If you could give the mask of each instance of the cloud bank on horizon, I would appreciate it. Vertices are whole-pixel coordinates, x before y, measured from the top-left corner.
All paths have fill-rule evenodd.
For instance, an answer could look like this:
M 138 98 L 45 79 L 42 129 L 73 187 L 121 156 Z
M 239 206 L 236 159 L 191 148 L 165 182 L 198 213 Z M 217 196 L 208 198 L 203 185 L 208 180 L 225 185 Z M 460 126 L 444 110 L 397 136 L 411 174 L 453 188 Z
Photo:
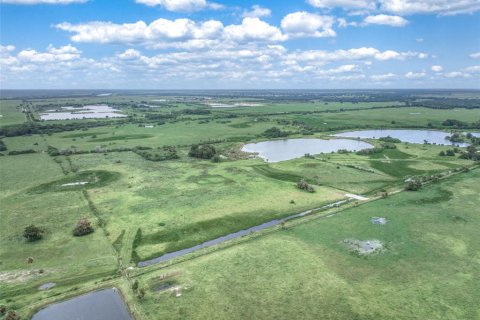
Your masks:
M 111 3 L 98 0 L 0 0 L 2 25 L 0 51 L 0 88 L 149 88 L 153 89 L 194 88 L 210 89 L 249 88 L 480 88 L 480 2 L 476 0 L 449 1 L 445 0 L 300 0 L 280 4 L 273 0 L 246 1 L 244 7 L 232 0 L 119 0 Z

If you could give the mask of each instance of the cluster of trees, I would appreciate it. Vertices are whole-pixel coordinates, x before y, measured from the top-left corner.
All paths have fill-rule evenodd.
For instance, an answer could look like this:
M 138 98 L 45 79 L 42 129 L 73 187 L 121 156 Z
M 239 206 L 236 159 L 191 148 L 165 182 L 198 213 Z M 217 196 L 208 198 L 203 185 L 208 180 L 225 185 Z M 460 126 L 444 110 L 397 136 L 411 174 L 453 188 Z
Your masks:
M 446 139 L 452 142 L 456 143 L 460 143 L 465 141 L 466 137 L 464 134 L 458 133 L 454 133 L 450 136 L 447 136 Z
M 303 190 L 304 190 L 311 193 L 315 192 L 315 189 L 303 179 L 301 179 L 297 184 L 297 188 Z
M 34 242 L 42 239 L 45 233 L 45 229 L 41 227 L 36 226 L 32 224 L 26 227 L 23 232 L 23 236 L 26 240 L 30 242 Z M 89 234 L 95 231 L 90 221 L 85 218 L 81 218 L 78 222 L 73 231 L 73 236 L 81 236 Z
M 405 183 L 405 190 L 410 191 L 417 191 L 421 189 L 424 183 L 426 183 L 432 181 L 437 181 L 443 177 L 447 176 L 452 173 L 449 171 L 447 172 L 439 173 L 431 175 L 420 176 L 412 177 L 406 180 Z M 457 168 L 453 169 L 453 172 L 465 172 L 469 171 L 469 167 L 460 167 L 462 168 Z
M 215 147 L 209 144 L 205 144 L 201 145 L 193 144 L 195 145 L 192 145 L 190 150 L 189 152 L 189 156 L 192 157 L 202 159 L 212 159 L 217 153 Z
M 262 135 L 265 137 L 270 138 L 274 138 L 287 137 L 289 134 L 289 132 L 285 131 L 283 131 L 275 126 L 264 131 Z
M 439 154 L 439 156 L 455 156 L 456 152 L 452 149 L 449 149 L 445 151 L 442 150 Z
M 460 159 L 464 159 L 476 161 L 480 161 L 480 152 L 475 145 L 471 145 L 467 147 L 466 151 L 462 153 L 459 157 Z

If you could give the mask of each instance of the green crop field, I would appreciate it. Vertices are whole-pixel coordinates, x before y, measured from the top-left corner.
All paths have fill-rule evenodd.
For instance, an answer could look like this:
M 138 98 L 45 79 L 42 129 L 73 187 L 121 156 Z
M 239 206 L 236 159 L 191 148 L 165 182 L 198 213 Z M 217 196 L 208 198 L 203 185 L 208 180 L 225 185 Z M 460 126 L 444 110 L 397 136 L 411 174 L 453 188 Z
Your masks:
M 480 115 L 477 108 L 410 106 L 424 101 L 421 94 L 398 93 L 398 101 L 373 91 L 369 98 L 289 96 L 281 99 L 217 95 L 177 95 L 116 93 L 108 97 L 89 96 L 25 97 L 20 100 L 1 100 L 0 135 L 0 306 L 19 312 L 26 320 L 45 305 L 100 288 L 118 287 L 136 319 L 394 319 L 474 319 L 480 317 L 475 301 L 479 301 L 478 210 L 479 202 L 478 139 L 465 135 L 469 132 L 480 132 Z M 242 152 L 245 143 L 301 138 L 333 140 L 335 132 L 361 129 L 404 128 L 423 130 L 441 130 L 450 135 L 456 133 L 470 148 L 436 144 L 421 144 L 362 139 L 372 147 L 366 151 L 300 152 L 289 160 L 267 163 L 258 154 Z M 40 121 L 41 113 L 94 104 L 108 104 L 128 117 L 95 119 Z M 267 223 L 269 227 L 144 268 L 137 263 L 181 250 Z M 350 252 L 348 243 L 379 240 L 384 249 L 364 256 Z M 31 225 L 40 228 L 41 239 L 26 240 L 25 229 Z M 247 102 L 258 105 L 249 107 L 211 108 L 208 103 L 234 104 Z M 76 232 L 81 221 L 89 222 L 95 231 L 79 237 Z M 386 217 L 386 225 L 372 225 L 371 217 Z M 303 212 L 303 216 L 281 223 L 281 219 Z M 39 286 L 49 283 L 56 285 L 48 290 L 39 290 Z M 415 182 L 420 191 L 406 191 Z M 445 105 L 444 95 L 434 96 Z

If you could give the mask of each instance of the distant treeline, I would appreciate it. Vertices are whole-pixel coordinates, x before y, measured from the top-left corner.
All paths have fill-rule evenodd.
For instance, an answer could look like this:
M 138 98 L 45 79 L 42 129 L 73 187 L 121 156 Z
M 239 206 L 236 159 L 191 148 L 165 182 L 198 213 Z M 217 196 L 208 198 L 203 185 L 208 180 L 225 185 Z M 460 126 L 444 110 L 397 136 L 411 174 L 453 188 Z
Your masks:
M 447 98 L 437 98 L 439 99 L 415 100 L 417 101 L 408 102 L 407 105 L 414 107 L 422 107 L 434 109 L 451 109 L 456 108 L 475 109 L 480 108 L 480 99 L 469 99 Z
M 0 129 L 0 136 L 4 136 L 8 137 L 28 135 L 35 134 L 49 134 L 67 131 L 82 130 L 87 130 L 91 128 L 112 125 L 116 125 L 128 123 L 128 121 L 122 120 L 117 120 L 115 121 L 88 121 L 80 122 L 58 123 L 47 123 L 43 124 L 31 122 L 21 124 L 2 127 Z
M 477 122 L 470 123 L 454 119 L 446 119 L 442 124 L 443 126 L 459 128 L 472 128 L 476 129 L 480 128 L 480 120 L 476 121 Z
M 102 153 L 117 152 L 133 152 L 137 154 L 146 160 L 153 161 L 162 161 L 179 159 L 176 148 L 173 146 L 165 146 L 154 149 L 150 147 L 137 146 L 133 148 L 124 147 L 116 148 L 97 147 L 92 150 L 79 150 L 75 148 L 63 149 L 59 149 L 52 146 L 48 146 L 47 152 L 50 156 L 54 157 L 63 155 L 66 156 L 74 154 Z

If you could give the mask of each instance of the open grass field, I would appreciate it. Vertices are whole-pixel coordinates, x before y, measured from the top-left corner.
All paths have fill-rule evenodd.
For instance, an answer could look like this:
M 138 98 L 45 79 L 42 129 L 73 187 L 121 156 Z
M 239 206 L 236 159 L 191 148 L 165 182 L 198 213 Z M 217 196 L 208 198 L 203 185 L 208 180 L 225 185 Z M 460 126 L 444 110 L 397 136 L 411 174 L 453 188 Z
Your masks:
M 389 198 L 344 211 L 337 216 L 296 226 L 165 269 L 141 276 L 141 284 L 150 289 L 146 298 L 138 304 L 149 318 L 176 319 L 180 318 L 197 319 L 289 319 L 293 318 L 314 319 L 476 319 L 480 317 L 480 310 L 477 303 L 480 298 L 480 284 L 477 275 L 480 271 L 478 248 L 480 241 L 477 225 L 480 221 L 476 210 L 480 204 L 478 179 L 480 175 L 478 170 L 425 188 L 418 193 L 402 193 Z M 342 242 L 349 238 L 366 240 L 377 239 L 386 244 L 386 249 L 372 256 L 362 257 L 348 252 Z M 163 282 L 157 279 L 160 275 L 179 274 L 162 281 L 182 288 L 182 297 L 176 298 L 168 289 L 158 292 L 152 291 Z M 376 216 L 386 217 L 387 225 L 373 225 L 369 220 Z
M 0 100 L 0 125 L 3 126 L 23 123 L 26 119 L 24 115 L 18 107 L 21 101 L 17 100 Z
M 473 213 L 478 205 L 478 170 L 460 174 L 425 187 L 419 192 L 401 192 L 386 199 L 376 200 L 383 192 L 403 190 L 405 180 L 413 176 L 448 175 L 476 165 L 474 161 L 459 158 L 465 147 L 452 156 L 439 156 L 440 152 L 450 150 L 449 146 L 396 143 L 396 148 L 365 155 L 344 152 L 313 155 L 276 163 L 267 163 L 254 155 L 240 152 L 244 143 L 270 140 L 266 130 L 276 126 L 290 138 L 313 138 L 332 139 L 331 135 L 347 128 L 391 128 L 410 127 L 452 130 L 442 123 L 449 118 L 465 122 L 465 131 L 475 131 L 472 123 L 480 120 L 477 109 L 457 109 L 437 110 L 405 106 L 404 101 L 368 102 L 328 102 L 315 99 L 309 102 L 269 101 L 258 107 L 209 108 L 207 102 L 234 103 L 243 99 L 220 97 L 208 99 L 199 96 L 115 95 L 108 97 L 64 97 L 1 101 L 0 127 L 25 130 L 0 138 L 7 150 L 0 151 L 0 304 L 28 316 L 45 304 L 108 285 L 120 287 L 137 319 L 262 319 L 277 318 L 346 319 L 443 319 L 474 319 L 480 315 L 471 303 L 479 298 L 477 242 L 478 217 Z M 347 210 L 336 216 L 297 225 L 287 222 L 287 230 L 268 231 L 264 237 L 247 236 L 224 246 L 210 248 L 207 255 L 187 256 L 186 261 L 172 266 L 167 263 L 142 269 L 136 267 L 137 263 L 274 220 L 347 199 L 351 194 L 364 196 L 376 201 Z M 36 121 L 39 113 L 64 106 L 97 103 L 117 104 L 129 119 L 62 121 Z M 372 256 L 360 257 L 349 252 L 343 243 L 344 239 L 381 240 L 386 249 Z M 192 145 L 206 142 L 216 149 L 218 159 L 199 159 L 188 155 Z M 91 221 L 95 231 L 83 237 L 75 237 L 72 230 L 82 217 Z M 33 224 L 45 231 L 41 240 L 29 243 L 23 236 L 24 228 Z M 164 146 L 174 147 L 175 157 L 167 159 L 149 158 L 148 154 L 166 152 Z M 139 301 L 131 287 L 136 279 L 146 291 L 146 297 Z M 302 178 L 314 188 L 313 194 L 296 187 Z M 370 217 L 387 217 L 387 225 L 371 225 Z M 179 299 L 171 295 L 171 286 L 180 286 L 183 294 Z M 55 288 L 39 292 L 38 286 L 49 282 L 57 283 Z M 28 106 L 29 114 L 21 113 L 19 105 Z M 382 146 L 378 140 L 364 140 L 378 147 Z M 171 275 L 166 282 L 157 278 L 163 274 Z M 41 128 L 41 133 L 31 133 L 29 128 Z

